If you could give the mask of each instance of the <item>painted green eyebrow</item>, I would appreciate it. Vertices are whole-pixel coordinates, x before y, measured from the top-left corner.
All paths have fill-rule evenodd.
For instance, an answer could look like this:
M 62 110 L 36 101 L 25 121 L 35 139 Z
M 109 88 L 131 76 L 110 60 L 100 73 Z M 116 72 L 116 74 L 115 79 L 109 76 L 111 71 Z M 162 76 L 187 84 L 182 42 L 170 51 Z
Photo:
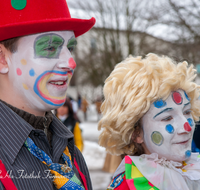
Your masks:
M 167 108 L 163 110 L 155 115 L 153 118 L 154 119 L 159 115 L 163 113 L 163 112 L 167 112 L 173 110 L 172 108 Z
M 67 48 L 73 47 L 77 45 L 77 41 L 75 37 L 74 36 L 70 39 L 69 40 L 67 46 Z

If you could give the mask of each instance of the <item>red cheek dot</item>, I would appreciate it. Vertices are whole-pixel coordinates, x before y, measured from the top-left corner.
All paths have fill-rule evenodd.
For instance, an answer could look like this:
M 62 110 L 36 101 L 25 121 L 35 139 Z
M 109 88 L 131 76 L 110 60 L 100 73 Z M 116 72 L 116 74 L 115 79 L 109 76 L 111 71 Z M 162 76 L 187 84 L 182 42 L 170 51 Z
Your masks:
M 187 121 L 184 125 L 184 126 L 185 131 L 189 131 L 188 132 L 192 130 L 192 129 L 188 122 Z
M 76 67 L 76 63 L 72 57 L 69 59 L 69 67 L 73 69 L 77 68 Z
M 17 75 L 20 75 L 18 76 L 22 75 L 22 73 L 21 69 L 17 68 L 16 73 L 17 71 Z

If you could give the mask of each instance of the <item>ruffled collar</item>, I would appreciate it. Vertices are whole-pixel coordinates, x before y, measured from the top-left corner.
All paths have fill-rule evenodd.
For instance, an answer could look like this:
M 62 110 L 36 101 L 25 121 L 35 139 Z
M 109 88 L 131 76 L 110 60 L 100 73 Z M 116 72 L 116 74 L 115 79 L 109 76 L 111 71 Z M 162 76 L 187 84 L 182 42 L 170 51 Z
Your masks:
M 198 153 L 192 153 L 191 157 L 187 160 L 185 165 L 182 169 L 178 168 L 176 168 L 182 166 L 182 164 L 178 162 L 170 161 L 169 161 L 165 158 L 158 159 L 158 154 L 154 153 L 150 154 L 151 155 L 144 154 L 140 156 L 129 156 L 130 158 L 134 163 L 138 169 L 144 176 L 145 178 L 158 188 L 162 190 L 183 190 L 200 189 L 200 158 L 198 158 Z M 124 158 L 114 174 L 114 177 L 121 173 L 125 171 L 125 160 Z

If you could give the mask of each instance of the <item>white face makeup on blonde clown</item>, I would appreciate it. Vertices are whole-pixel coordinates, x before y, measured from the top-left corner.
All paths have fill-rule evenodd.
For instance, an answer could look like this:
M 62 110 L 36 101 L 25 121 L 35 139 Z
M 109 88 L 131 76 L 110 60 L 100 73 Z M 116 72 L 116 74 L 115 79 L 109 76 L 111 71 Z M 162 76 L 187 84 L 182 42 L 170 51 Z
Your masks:
M 171 92 L 170 96 L 164 101 L 162 100 L 158 100 L 153 103 L 147 113 L 143 116 L 142 120 L 142 124 L 144 135 L 144 143 L 146 147 L 150 153 L 157 153 L 160 158 L 164 157 L 170 160 L 181 162 L 187 159 L 191 156 L 191 146 L 192 138 L 194 130 L 194 122 L 193 118 L 191 114 L 191 106 L 190 101 L 186 93 L 182 90 L 176 90 L 178 91 Z
M 13 80 L 13 86 L 16 96 L 20 96 L 28 107 L 32 109 L 41 110 L 45 111 L 54 109 L 64 104 L 66 97 L 66 93 L 69 83 L 74 71 L 76 64 L 72 57 L 71 53 L 77 42 L 74 36 L 74 32 L 70 31 L 61 31 L 57 32 L 49 32 L 26 36 L 20 38 L 18 42 L 17 51 L 12 54 L 8 62 L 9 68 L 8 76 L 12 82 Z

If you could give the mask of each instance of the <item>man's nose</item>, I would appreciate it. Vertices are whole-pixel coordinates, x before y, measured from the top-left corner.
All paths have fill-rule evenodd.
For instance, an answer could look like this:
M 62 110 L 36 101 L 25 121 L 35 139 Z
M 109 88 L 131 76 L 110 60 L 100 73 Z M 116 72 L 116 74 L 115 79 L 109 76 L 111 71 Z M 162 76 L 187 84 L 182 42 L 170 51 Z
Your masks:
M 57 62 L 57 67 L 60 69 L 71 69 L 69 70 L 73 69 L 73 71 L 76 67 L 76 63 L 71 55 L 71 54 L 67 48 L 63 48 L 63 49 L 60 54 L 58 64 Z

